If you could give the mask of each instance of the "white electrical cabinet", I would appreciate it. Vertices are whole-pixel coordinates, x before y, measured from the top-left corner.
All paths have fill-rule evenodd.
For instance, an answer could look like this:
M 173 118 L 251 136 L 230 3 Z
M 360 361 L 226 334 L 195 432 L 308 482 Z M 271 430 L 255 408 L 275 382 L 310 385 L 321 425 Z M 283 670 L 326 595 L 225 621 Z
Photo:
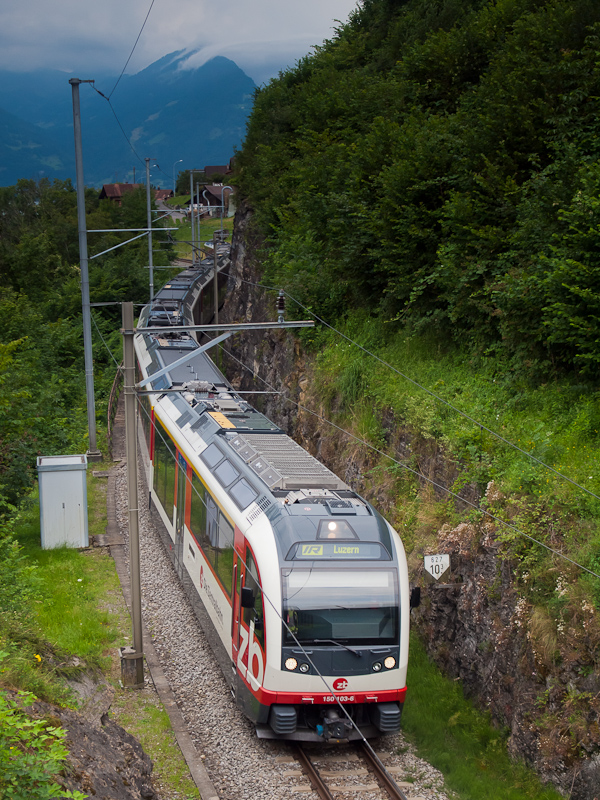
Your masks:
M 40 515 L 41 525 L 41 545 L 43 549 L 50 549 L 61 546 L 79 548 L 88 546 L 87 486 L 86 481 L 87 459 L 86 455 L 65 455 L 63 456 L 42 456 L 37 458 L 37 466 L 39 481 Z

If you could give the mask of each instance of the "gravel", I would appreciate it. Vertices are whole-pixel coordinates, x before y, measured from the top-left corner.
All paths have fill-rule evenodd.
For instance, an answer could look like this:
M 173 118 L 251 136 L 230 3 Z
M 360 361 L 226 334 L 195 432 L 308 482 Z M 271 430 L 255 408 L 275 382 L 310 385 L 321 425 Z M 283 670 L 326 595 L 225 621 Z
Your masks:
M 318 796 L 312 791 L 294 792 L 294 787 L 308 786 L 308 779 L 294 774 L 300 770 L 289 744 L 258 739 L 251 724 L 234 704 L 230 691 L 177 577 L 146 504 L 142 501 L 140 505 L 140 535 L 142 606 L 144 621 L 151 634 L 163 669 L 196 747 L 222 800 L 289 800 L 290 796 L 312 800 Z M 443 778 L 440 772 L 418 757 L 401 733 L 376 740 L 374 748 L 410 800 L 449 800 L 443 789 Z M 364 765 L 349 757 L 354 755 L 348 746 L 310 746 L 309 751 L 313 757 L 324 756 L 325 762 L 316 766 L 329 771 L 355 771 Z M 123 464 L 116 468 L 116 493 L 117 523 L 127 541 L 127 497 L 126 468 Z M 366 800 L 382 800 L 381 791 L 352 791 L 338 796 Z M 342 777 L 335 785 L 368 784 L 373 783 L 371 776 Z M 139 498 L 148 498 L 146 486 L 140 485 Z

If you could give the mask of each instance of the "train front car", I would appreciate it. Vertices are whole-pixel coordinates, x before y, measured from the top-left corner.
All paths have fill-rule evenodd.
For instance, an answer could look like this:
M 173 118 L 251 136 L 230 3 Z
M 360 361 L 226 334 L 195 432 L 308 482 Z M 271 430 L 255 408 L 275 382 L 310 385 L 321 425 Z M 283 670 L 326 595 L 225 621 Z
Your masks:
M 237 394 L 190 334 L 175 330 L 164 333 L 164 324 L 197 321 L 205 278 L 189 270 L 158 293 L 153 308 L 143 311 L 139 327 L 163 325 L 163 331 L 139 333 L 134 337 L 140 375 L 151 394 L 143 399 L 143 449 L 150 492 L 165 545 L 239 706 L 255 724 L 260 737 L 323 741 L 349 739 L 398 731 L 406 686 L 409 618 L 408 572 L 401 539 L 371 505 Z
M 260 714 L 267 724 L 256 726 L 259 737 L 322 741 L 375 736 L 398 731 L 405 692 L 408 651 L 409 607 L 408 574 L 403 546 L 397 534 L 373 508 L 329 472 L 328 488 L 300 488 L 274 491 L 276 505 L 267 511 L 268 522 L 249 533 L 249 540 L 256 540 L 255 552 L 261 553 L 259 543 L 272 529 L 277 549 L 277 563 L 259 559 L 264 586 L 278 600 L 277 611 L 268 609 L 263 597 L 266 618 L 267 660 L 262 689 L 270 707 Z

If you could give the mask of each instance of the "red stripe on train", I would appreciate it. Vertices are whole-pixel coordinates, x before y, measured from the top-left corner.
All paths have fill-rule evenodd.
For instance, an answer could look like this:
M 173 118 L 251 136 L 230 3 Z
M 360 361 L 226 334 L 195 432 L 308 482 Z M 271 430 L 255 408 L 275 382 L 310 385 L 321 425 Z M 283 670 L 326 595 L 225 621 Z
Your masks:
M 407 688 L 366 692 L 350 692 L 344 693 L 336 692 L 332 693 L 324 692 L 315 693 L 283 692 L 276 692 L 259 687 L 258 691 L 251 688 L 252 693 L 262 705 L 282 704 L 297 705 L 301 704 L 328 705 L 339 701 L 345 704 L 377 703 L 392 702 L 404 703 Z

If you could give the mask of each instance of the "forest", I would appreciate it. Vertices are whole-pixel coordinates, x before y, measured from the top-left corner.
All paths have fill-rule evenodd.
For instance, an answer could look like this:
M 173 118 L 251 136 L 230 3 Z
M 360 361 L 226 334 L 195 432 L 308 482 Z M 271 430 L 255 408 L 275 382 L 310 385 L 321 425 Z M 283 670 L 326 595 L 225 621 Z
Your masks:
M 245 142 L 237 158 L 239 186 L 256 214 L 256 225 L 267 241 L 267 282 L 280 282 L 328 320 L 343 318 L 346 309 L 359 307 L 403 330 L 427 332 L 459 344 L 466 352 L 501 363 L 503 370 L 537 386 L 558 375 L 593 384 L 600 371 L 598 312 L 600 307 L 599 238 L 600 5 L 589 0 L 364 0 L 331 40 L 257 92 Z
M 35 482 L 36 455 L 87 451 L 87 426 L 83 356 L 83 342 L 76 193 L 70 181 L 22 180 L 14 187 L 0 187 L 0 514 L 11 514 Z M 109 352 L 120 353 L 120 300 L 148 301 L 147 243 L 144 238 L 95 260 L 91 256 L 121 242 L 133 234 L 103 233 L 89 235 L 90 303 L 111 302 L 115 305 L 93 310 L 94 365 L 97 412 L 100 428 L 104 425 L 108 395 L 117 368 Z M 146 227 L 146 197 L 145 188 L 124 196 L 122 207 L 98 198 L 98 190 L 86 189 L 87 230 Z M 156 242 L 155 264 L 168 264 L 168 242 Z

